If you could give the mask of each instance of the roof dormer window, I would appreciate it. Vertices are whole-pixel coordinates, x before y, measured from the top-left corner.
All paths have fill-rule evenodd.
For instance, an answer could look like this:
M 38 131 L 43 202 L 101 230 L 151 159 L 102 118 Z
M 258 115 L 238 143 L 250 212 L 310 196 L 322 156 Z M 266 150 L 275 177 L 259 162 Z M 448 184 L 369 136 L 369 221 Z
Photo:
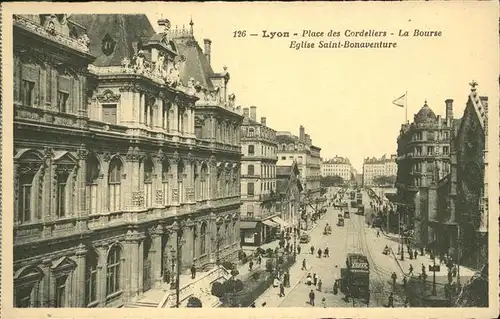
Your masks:
M 102 40 L 102 51 L 105 55 L 109 55 L 108 56 L 113 53 L 114 49 L 115 49 L 116 43 L 112 37 L 108 34 L 106 34 Z

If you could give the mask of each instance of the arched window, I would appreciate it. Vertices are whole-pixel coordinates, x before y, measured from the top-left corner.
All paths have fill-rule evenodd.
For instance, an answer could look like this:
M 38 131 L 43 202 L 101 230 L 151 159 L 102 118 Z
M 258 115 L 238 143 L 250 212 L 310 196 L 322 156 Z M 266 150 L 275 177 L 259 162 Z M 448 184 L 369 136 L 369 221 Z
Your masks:
M 86 255 L 85 288 L 85 301 L 87 306 L 97 301 L 97 288 L 98 290 L 97 282 L 97 278 L 98 256 L 94 250 L 90 250 Z
M 163 100 L 162 103 L 162 128 L 166 131 L 168 132 L 170 128 L 169 117 L 168 118 L 170 107 L 171 107 L 171 103 L 167 101 Z
M 120 290 L 120 281 L 121 251 L 120 246 L 114 245 L 109 252 L 107 260 L 106 279 L 107 277 L 106 293 L 106 297 Z
M 207 225 L 204 221 L 201 226 L 200 237 L 200 254 L 202 255 L 206 253 L 206 239 L 207 233 L 206 231 Z
M 199 189 L 200 185 L 199 184 L 199 180 L 198 167 L 196 163 L 194 164 L 193 165 L 193 185 L 194 189 L 193 200 L 198 200 L 199 198 Z
M 192 229 L 192 235 L 193 245 L 192 254 L 193 260 L 196 259 L 197 255 L 197 253 L 196 244 L 198 235 L 197 231 L 197 227 L 195 224 Z
M 226 221 L 225 228 L 225 244 L 226 246 L 230 244 L 230 236 L 229 229 L 229 225 Z
M 152 207 L 153 201 L 153 177 L 154 169 L 153 164 L 150 158 L 147 158 L 144 163 L 144 185 L 145 203 L 145 207 L 147 208 Z
M 116 157 L 111 160 L 109 165 L 108 188 L 108 210 L 111 212 L 120 210 L 121 186 L 121 175 L 122 165 L 120 160 Z
M 94 154 L 88 156 L 86 163 L 86 208 L 90 214 L 95 214 L 99 212 L 98 205 L 98 181 L 100 174 L 100 166 L 98 161 Z
M 44 307 L 51 306 L 46 303 L 40 304 L 39 299 L 39 291 L 40 287 L 39 284 L 43 277 L 44 277 L 44 273 L 37 267 L 23 267 L 17 271 L 14 275 L 14 284 L 15 294 L 14 303 L 15 307 L 19 308 L 40 307 L 40 306 Z
M 202 200 L 207 199 L 208 191 L 208 168 L 206 164 L 204 163 L 201 168 L 200 176 L 201 188 L 201 198 Z
M 178 185 L 178 189 L 179 203 L 183 203 L 185 198 L 184 195 L 184 190 L 183 185 L 185 168 L 184 164 L 182 160 L 180 160 L 177 164 L 177 171 Z
M 167 159 L 164 159 L 162 163 L 162 176 L 163 196 L 163 204 L 167 206 L 170 202 L 170 187 L 169 182 L 170 176 L 169 178 L 170 172 L 170 165 Z

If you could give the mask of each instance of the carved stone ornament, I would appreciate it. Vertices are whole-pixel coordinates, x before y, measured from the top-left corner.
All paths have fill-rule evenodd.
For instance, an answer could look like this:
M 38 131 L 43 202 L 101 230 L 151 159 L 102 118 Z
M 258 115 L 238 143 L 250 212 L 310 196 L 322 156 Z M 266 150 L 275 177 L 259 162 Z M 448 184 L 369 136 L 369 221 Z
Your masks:
M 100 103 L 116 103 L 120 101 L 120 94 L 115 94 L 110 90 L 105 90 L 102 95 L 97 95 L 97 98 Z
M 195 159 L 193 155 L 191 155 L 193 154 L 189 152 L 187 156 L 187 161 L 192 164 L 193 163 L 195 162 Z
M 47 159 L 49 159 L 53 157 L 54 155 L 54 153 L 52 149 L 47 147 L 44 150 L 44 157 Z
M 111 158 L 111 154 L 109 152 L 105 152 L 107 153 L 104 153 L 102 157 L 104 158 L 102 159 L 106 162 L 109 162 Z
M 172 155 L 170 159 L 170 160 L 172 164 L 176 164 L 180 161 L 180 157 L 178 152 L 176 150 Z

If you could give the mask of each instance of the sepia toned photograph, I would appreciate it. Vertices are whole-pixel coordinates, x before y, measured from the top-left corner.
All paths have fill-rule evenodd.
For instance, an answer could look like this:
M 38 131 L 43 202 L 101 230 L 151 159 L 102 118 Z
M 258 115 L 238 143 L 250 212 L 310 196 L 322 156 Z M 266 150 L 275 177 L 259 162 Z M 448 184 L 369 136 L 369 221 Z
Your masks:
M 2 6 L 3 101 L 2 118 L 2 308 L 7 318 L 46 316 L 99 317 L 98 311 L 113 308 L 112 316 L 172 315 L 173 308 L 208 308 L 233 318 L 228 308 L 247 308 L 240 314 L 249 317 L 268 312 L 267 317 L 331 317 L 345 312 L 347 317 L 451 317 L 466 313 L 475 318 L 498 316 L 499 117 L 499 6 L 494 1 L 405 1 L 398 3 L 228 3 L 21 3 Z M 375 314 L 374 307 L 388 312 Z

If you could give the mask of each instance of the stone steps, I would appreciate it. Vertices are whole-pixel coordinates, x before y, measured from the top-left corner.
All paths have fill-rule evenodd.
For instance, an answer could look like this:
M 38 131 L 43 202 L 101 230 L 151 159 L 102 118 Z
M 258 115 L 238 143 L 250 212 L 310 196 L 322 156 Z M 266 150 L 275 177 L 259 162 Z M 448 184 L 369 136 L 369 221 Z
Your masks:
M 135 301 L 137 302 L 132 302 L 127 304 L 125 307 L 126 308 L 155 308 L 157 307 L 157 303 L 153 302 L 141 301 Z

